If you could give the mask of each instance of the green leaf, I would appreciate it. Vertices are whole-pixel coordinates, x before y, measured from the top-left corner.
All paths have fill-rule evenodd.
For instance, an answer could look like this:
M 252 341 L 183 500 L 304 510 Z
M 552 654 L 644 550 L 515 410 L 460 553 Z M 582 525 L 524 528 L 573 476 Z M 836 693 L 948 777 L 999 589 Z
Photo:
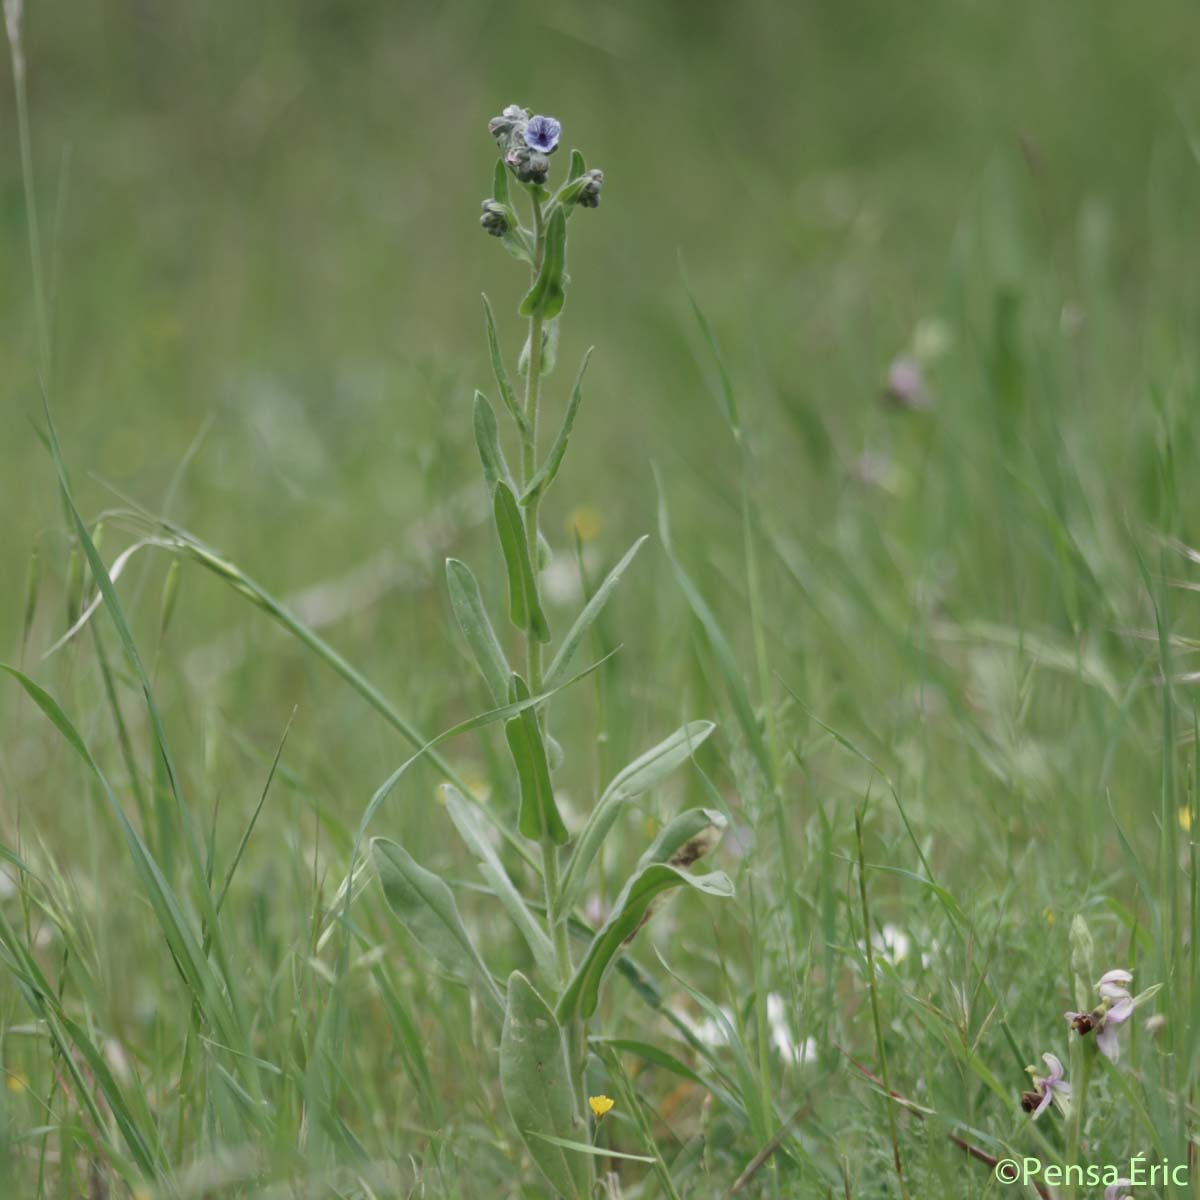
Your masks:
M 483 299 L 488 345 L 493 373 L 504 404 L 525 437 L 527 431 L 527 424 L 518 402 L 508 373 L 504 363 L 493 312 L 488 299 L 484 294 Z
M 678 583 L 694 615 L 703 628 L 721 674 L 733 709 L 746 740 L 765 778 L 770 779 L 773 773 L 772 760 L 735 654 L 714 613 L 676 555 L 670 539 L 668 511 L 661 485 L 655 474 L 659 492 L 659 523 L 660 539 Z
M 665 863 L 678 868 L 687 868 L 700 859 L 709 855 L 719 842 L 727 825 L 727 820 L 719 811 L 703 808 L 694 808 L 685 811 L 674 818 L 663 827 L 651 845 L 638 861 L 638 869 L 656 862 Z
M 518 825 L 521 833 L 528 838 L 539 842 L 547 838 L 559 845 L 566 844 L 569 835 L 555 804 L 545 747 L 536 708 L 530 707 L 505 723 L 505 733 L 519 777 L 521 799 Z M 512 702 L 524 701 L 530 694 L 527 685 L 519 675 L 513 674 L 510 695 Z
M 706 1078 L 686 1065 L 674 1055 L 657 1046 L 634 1039 L 618 1038 L 592 1039 L 592 1040 L 638 1056 L 647 1062 L 660 1067 L 709 1091 L 732 1113 L 743 1123 L 749 1123 L 746 1111 L 740 1101 L 720 1083 Z
M 601 983 L 623 944 L 635 934 L 650 913 L 653 902 L 664 892 L 684 885 L 713 896 L 730 899 L 734 893 L 733 883 L 722 871 L 696 877 L 667 864 L 655 863 L 645 867 L 632 876 L 622 891 L 607 922 L 595 935 L 583 959 L 559 1001 L 557 1011 L 559 1021 L 565 1023 L 577 1016 L 587 1019 L 596 1011 Z
M 584 1143 L 529 1131 L 530 1135 L 549 1144 L 578 1153 L 598 1157 L 619 1159 L 652 1164 L 659 1161 L 653 1157 L 638 1155 L 616 1151 L 611 1148 Z
M 592 625 L 600 615 L 628 566 L 647 539 L 647 535 L 642 535 L 613 568 L 587 603 L 565 636 L 545 674 L 546 686 L 552 686 L 554 681 L 564 676 L 575 654 Z
M 521 303 L 520 314 L 526 317 L 540 316 L 548 320 L 558 315 L 565 302 L 564 270 L 565 266 L 566 217 L 562 206 L 555 206 L 549 220 L 546 231 L 541 268 L 532 286 Z
M 496 703 L 503 704 L 507 701 L 509 679 L 511 671 L 483 604 L 478 584 L 470 569 L 460 560 L 449 557 L 446 561 L 447 583 L 452 607 L 459 627 L 473 654 L 477 665 Z
M 741 439 L 740 422 L 734 389 L 724 359 L 709 321 L 692 292 L 681 254 L 679 264 L 681 277 L 692 311 L 717 368 L 721 388 L 718 402 L 723 416 L 736 441 Z
M 520 497 L 521 506 L 527 506 L 544 493 L 553 481 L 562 462 L 580 403 L 582 382 L 593 348 L 589 348 L 585 354 L 575 381 L 561 427 L 548 455 Z
M 515 970 L 508 981 L 508 995 L 500 1048 L 500 1083 L 506 1106 L 535 1163 L 560 1196 L 572 1200 L 585 1200 L 588 1194 L 590 1169 L 586 1159 L 545 1138 L 555 1138 L 578 1143 L 585 1135 L 585 1127 L 577 1107 L 575 1081 L 571 1078 L 565 1041 L 555 1015 L 525 976 Z
M 549 978 L 555 978 L 557 970 L 553 946 L 549 938 L 533 917 L 502 864 L 474 810 L 459 790 L 450 784 L 442 784 L 441 791 L 445 805 L 456 830 L 478 861 L 478 866 L 531 950 L 540 970 Z
M 715 727 L 712 722 L 699 720 L 686 724 L 622 769 L 612 780 L 593 809 L 572 853 L 562 880 L 560 895 L 560 912 L 568 913 L 580 902 L 587 874 L 603 843 L 625 804 L 653 787 L 690 757 L 698 746 L 710 736 Z
M 371 842 L 372 855 L 390 908 L 416 941 L 435 958 L 449 977 L 466 984 L 475 976 L 483 983 L 483 995 L 501 1012 L 504 1007 L 503 998 L 465 928 L 452 893 L 443 880 L 418 864 L 399 844 L 384 838 L 374 838 Z
M 516 485 L 500 444 L 498 427 L 493 410 L 484 395 L 476 390 L 474 402 L 473 423 L 476 442 L 489 495 L 494 494 L 497 483 L 502 482 L 515 492 Z
M 533 568 L 530 560 L 523 522 L 511 487 L 502 480 L 497 480 L 494 487 L 493 504 L 495 521 L 509 577 L 510 618 L 516 627 L 530 632 L 538 641 L 547 642 L 550 638 L 549 627 L 539 602 Z
M 497 202 L 511 207 L 507 169 L 503 159 L 498 157 L 494 170 L 493 197 Z
M 124 839 L 143 889 L 149 901 L 177 967 L 189 988 L 198 1011 L 203 1013 L 225 1045 L 236 1047 L 242 1043 L 237 1017 L 205 951 L 184 912 L 184 908 L 152 854 L 128 817 L 117 796 L 74 724 L 54 698 L 24 673 L 8 664 L 0 663 L 0 669 L 14 678 L 89 768 L 101 788 Z
M 555 196 L 555 202 L 564 210 L 566 217 L 570 218 L 578 204 L 579 198 L 585 185 L 583 178 L 587 168 L 584 157 L 580 151 L 572 150 L 567 178 Z

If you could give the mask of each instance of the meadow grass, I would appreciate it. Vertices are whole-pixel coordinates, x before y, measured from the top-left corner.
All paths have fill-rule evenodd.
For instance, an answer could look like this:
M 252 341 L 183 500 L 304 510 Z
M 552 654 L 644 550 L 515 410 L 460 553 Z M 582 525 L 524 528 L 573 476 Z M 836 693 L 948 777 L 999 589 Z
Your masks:
M 733 899 L 676 894 L 631 941 L 600 997 L 578 1094 L 615 1100 L 588 1129 L 598 1196 L 766 1197 L 1038 1195 L 993 1178 L 994 1161 L 1194 1167 L 1198 1059 L 1196 654 L 1198 397 L 1194 14 L 1165 3 L 1142 15 L 1089 6 L 774 6 L 487 7 L 246 10 L 25 14 L 29 141 L 13 107 L 3 173 L 1 353 L 8 385 L 1 606 L 10 671 L 0 692 L 0 1196 L 552 1197 L 504 1103 L 500 1019 L 486 982 L 454 983 L 389 906 L 365 837 L 386 837 L 447 882 L 489 977 L 554 975 L 475 864 L 492 854 L 537 923 L 547 921 L 544 848 L 517 835 L 518 787 L 497 703 L 458 632 L 443 559 L 469 561 L 510 662 L 526 664 L 471 427 L 476 387 L 502 416 L 477 295 L 490 294 L 502 353 L 515 365 L 523 277 L 474 226 L 494 154 L 482 126 L 509 99 L 543 105 L 606 171 L 604 207 L 572 217 L 570 302 L 544 401 L 545 447 L 562 417 L 577 360 L 597 344 L 562 474 L 540 507 L 554 559 L 538 582 L 556 638 L 644 534 L 600 616 L 552 698 L 555 802 L 572 836 L 622 767 L 690 721 L 716 725 L 688 759 L 622 812 L 549 948 L 575 962 L 648 845 L 682 811 L 707 807 L 729 822 L 711 862 L 733 881 Z M 1062 1014 L 1093 1009 L 1107 970 L 1127 967 L 1145 1000 L 1121 1028 L 1114 1066 Z M 1046 1051 L 1062 1059 L 1075 1103 L 1031 1120 L 1020 1104 Z M 460 842 L 444 781 L 478 800 L 478 851 Z M 1135 1197 L 1191 1195 L 1179 1178 L 1128 1189 Z M 887 373 L 900 358 L 918 364 L 923 396 Z M 1103 1195 L 1103 1184 L 1042 1182 L 1059 1196 Z

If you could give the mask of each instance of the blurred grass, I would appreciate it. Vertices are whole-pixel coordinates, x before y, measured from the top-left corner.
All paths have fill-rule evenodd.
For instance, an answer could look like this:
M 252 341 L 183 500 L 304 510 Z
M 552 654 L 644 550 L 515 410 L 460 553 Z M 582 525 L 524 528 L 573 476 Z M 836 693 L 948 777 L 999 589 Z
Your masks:
M 749 523 L 761 570 L 769 700 L 748 684 L 754 709 L 779 721 L 799 899 L 781 895 L 771 806 L 744 752 L 719 670 L 657 545 L 642 551 L 604 633 L 623 654 L 563 706 L 567 804 L 578 815 L 617 766 L 688 717 L 720 717 L 722 742 L 699 757 L 757 844 L 734 915 L 681 910 L 663 951 L 674 968 L 726 1001 L 763 989 L 784 995 L 795 1038 L 817 1037 L 821 1070 L 836 1066 L 835 1040 L 866 1060 L 875 1048 L 861 988 L 851 814 L 871 788 L 866 861 L 918 873 L 922 864 L 878 778 L 805 711 L 858 744 L 897 781 L 920 849 L 968 916 L 963 940 L 928 888 L 883 869 L 869 873 L 876 917 L 902 929 L 914 948 L 885 980 L 893 1087 L 997 1136 L 1013 1122 L 972 1076 L 968 1046 L 1019 1091 L 1002 1016 L 1030 1062 L 1060 1031 L 1068 913 L 1085 908 L 1114 966 L 1144 934 L 1146 892 L 1114 832 L 1116 817 L 1156 894 L 1163 742 L 1153 628 L 1137 552 L 1157 579 L 1195 572 L 1154 538 L 1156 532 L 1196 545 L 1199 92 L 1195 9 L 1184 5 L 748 4 L 152 5 L 31 5 L 26 19 L 38 195 L 54 290 L 53 407 L 86 519 L 130 496 L 170 514 L 282 596 L 391 552 L 399 564 L 379 592 L 354 579 L 347 613 L 321 630 L 430 734 L 484 707 L 451 633 L 439 563 L 454 552 L 498 595 L 499 564 L 475 500 L 469 397 L 489 377 L 478 293 L 489 291 L 514 358 L 520 277 L 475 226 L 492 159 L 485 119 L 514 99 L 553 112 L 606 175 L 604 206 L 578 222 L 553 404 L 561 404 L 578 354 L 595 342 L 586 400 L 546 527 L 564 561 L 570 511 L 598 513 L 594 574 L 654 525 L 653 457 L 662 472 L 676 550 L 717 614 L 749 681 L 755 678 L 738 461 L 714 391 L 715 371 L 689 311 L 678 259 L 719 340 L 747 429 Z M 261 1004 L 262 1056 L 304 1071 L 322 1004 L 314 932 L 345 866 L 349 834 L 373 790 L 407 751 L 357 697 L 220 583 L 187 565 L 166 645 L 155 640 L 163 560 L 134 560 L 123 587 L 198 813 L 213 813 L 221 864 L 236 846 L 293 706 L 299 709 L 280 773 L 234 890 L 244 995 Z M 179 991 L 126 869 L 109 876 L 112 835 L 64 754 L 10 688 L 0 766 L 0 830 L 62 873 L 49 883 L 72 991 L 146 1075 L 150 1109 L 173 1113 Z M 6 384 L 0 456 L 8 513 L 0 528 L 0 631 L 18 643 L 23 564 L 38 541 L 45 585 L 26 665 L 63 632 L 69 541 L 43 447 L 15 125 L 5 89 L 0 184 L 0 372 Z M 397 966 L 397 991 L 416 1014 L 440 1095 L 390 1094 L 393 1067 L 360 1046 L 346 1123 L 373 1148 L 417 1147 L 439 1104 L 480 1124 L 476 1185 L 507 1186 L 506 1147 L 462 997 Z M 888 1150 L 878 1096 L 840 1076 L 853 1098 L 818 1116 L 804 1150 L 834 1170 L 823 1135 L 843 1129 L 866 1179 L 886 1179 Z M 37 671 L 123 780 L 86 638 Z M 464 877 L 426 772 L 379 816 L 380 828 Z M 888 362 L 936 334 L 945 348 L 928 369 L 932 413 L 889 413 L 879 402 Z M 1167 752 L 1187 802 L 1192 708 L 1181 687 Z M 653 1094 L 686 1137 L 715 1119 L 657 1082 Z M 918 1129 L 907 1148 L 928 1181 L 959 1178 Z M 711 1153 L 725 1183 L 759 1147 L 733 1133 Z M 800 1080 L 759 1046 L 770 1069 L 754 1085 L 799 1104 Z M 373 993 L 358 1014 L 390 1046 L 397 1019 Z M 496 776 L 487 740 L 455 748 L 462 771 Z M 247 631 L 231 670 L 218 671 L 213 638 Z M 302 1127 L 296 1092 L 281 1091 L 280 1143 Z M 487 900 L 466 895 L 464 910 L 499 938 Z M 1 984 L 0 1027 L 29 1019 Z M 18 1068 L 38 1077 L 38 1054 L 10 1036 Z M 1181 633 L 1194 629 L 1192 596 L 1172 594 Z M 633 826 L 612 870 L 636 857 L 644 831 Z M 1195 1072 L 1195 1040 L 1175 1044 L 1180 1072 Z M 783 912 L 794 905 L 812 924 L 796 933 Z M 209 1110 L 209 1138 L 237 1123 Z M 750 1042 L 759 1013 L 737 1012 Z M 550 612 L 561 631 L 575 600 Z M 592 745 L 592 709 L 608 737 Z

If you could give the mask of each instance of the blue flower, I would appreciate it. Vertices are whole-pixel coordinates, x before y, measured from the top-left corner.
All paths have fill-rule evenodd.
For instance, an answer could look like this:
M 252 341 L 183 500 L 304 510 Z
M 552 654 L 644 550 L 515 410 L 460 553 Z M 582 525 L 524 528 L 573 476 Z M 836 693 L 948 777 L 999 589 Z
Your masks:
M 556 118 L 536 114 L 529 121 L 524 132 L 525 143 L 532 149 L 544 154 L 552 153 L 557 146 L 561 135 L 561 124 Z

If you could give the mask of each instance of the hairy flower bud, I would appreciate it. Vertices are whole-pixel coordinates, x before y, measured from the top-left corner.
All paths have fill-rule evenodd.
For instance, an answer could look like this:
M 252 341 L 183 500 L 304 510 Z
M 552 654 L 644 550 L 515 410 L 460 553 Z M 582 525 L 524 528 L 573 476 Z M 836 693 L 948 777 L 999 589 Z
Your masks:
M 525 110 L 518 105 L 513 104 L 506 107 L 501 114 L 490 119 L 488 126 L 489 133 L 500 145 L 502 149 L 507 149 L 509 140 L 514 130 L 524 128 L 529 118 Z
M 514 134 L 510 139 L 509 148 L 504 161 L 522 183 L 544 184 L 549 171 L 549 160 L 547 156 L 533 150 Z
M 482 214 L 480 218 L 480 224 L 484 231 L 493 236 L 500 237 L 504 236 L 510 229 L 510 214 L 507 207 L 493 199 L 489 198 L 482 202 Z
M 595 208 L 599 206 L 601 189 L 604 177 L 602 170 L 593 168 L 585 172 L 582 178 L 582 186 L 578 200 L 579 205 L 586 208 Z

